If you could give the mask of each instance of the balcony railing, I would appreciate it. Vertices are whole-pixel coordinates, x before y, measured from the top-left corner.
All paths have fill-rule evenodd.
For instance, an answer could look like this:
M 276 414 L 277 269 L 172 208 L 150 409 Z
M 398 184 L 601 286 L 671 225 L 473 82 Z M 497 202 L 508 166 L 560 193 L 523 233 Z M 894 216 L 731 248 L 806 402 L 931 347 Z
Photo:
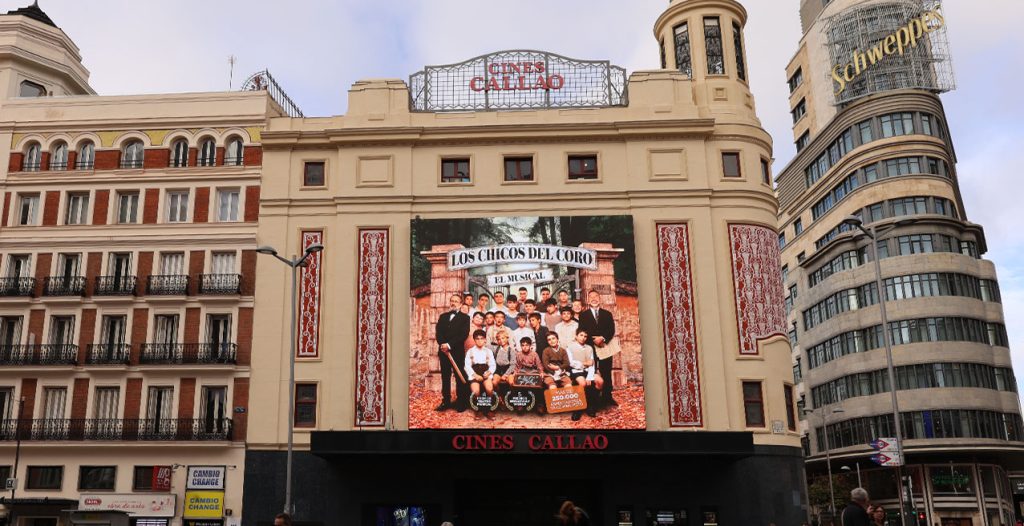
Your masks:
M 224 157 L 224 166 L 242 166 L 244 161 L 243 157 L 239 156 L 235 157 Z
M 125 169 L 135 169 L 142 168 L 144 164 L 143 159 L 122 159 L 120 163 L 120 168 Z
M 236 364 L 237 345 L 233 343 L 146 343 L 141 345 L 140 358 L 140 364 L 152 365 L 175 364 Z
M 0 365 L 77 365 L 78 346 L 73 344 L 33 344 L 31 345 L 8 345 L 0 346 Z
M 0 296 L 7 297 L 29 297 L 33 295 L 36 286 L 37 280 L 31 277 L 8 277 L 6 278 L 0 278 Z
M 124 275 L 120 276 L 96 276 L 93 295 L 116 296 L 125 296 L 135 294 L 137 280 L 136 276 Z
M 35 172 L 40 170 L 41 166 L 41 162 L 38 161 L 34 162 L 30 162 L 26 161 L 22 163 L 22 171 L 31 172 Z
M 95 365 L 129 365 L 131 344 L 118 343 L 120 344 L 89 344 L 87 348 L 86 364 Z
M 84 292 L 86 282 L 86 278 L 82 276 L 73 276 L 69 277 L 59 276 L 51 276 L 44 278 L 44 295 L 51 296 L 81 296 Z
M 186 295 L 188 292 L 189 280 L 189 276 L 185 275 L 152 275 L 147 278 L 147 293 L 151 295 Z
M 230 440 L 232 435 L 232 423 L 230 419 L 201 418 L 197 419 L 10 419 L 0 421 L 0 440 L 69 441 L 83 440 L 132 441 L 215 441 Z
M 50 161 L 49 167 L 51 171 L 62 171 L 67 169 L 68 165 L 67 161 Z
M 237 274 L 202 274 L 200 277 L 199 294 L 240 294 L 240 289 L 241 275 Z
M 78 160 L 75 166 L 77 170 L 93 170 L 95 165 L 94 160 Z

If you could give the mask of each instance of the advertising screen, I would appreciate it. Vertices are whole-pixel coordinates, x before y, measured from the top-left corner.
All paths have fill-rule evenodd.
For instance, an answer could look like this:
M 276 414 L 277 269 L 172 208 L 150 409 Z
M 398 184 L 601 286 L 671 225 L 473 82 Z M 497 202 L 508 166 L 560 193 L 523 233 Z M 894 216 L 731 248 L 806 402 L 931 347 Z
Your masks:
M 410 429 L 476 428 L 587 429 L 643 429 L 646 425 L 632 216 L 573 216 L 569 217 L 513 217 L 413 220 L 411 255 Z

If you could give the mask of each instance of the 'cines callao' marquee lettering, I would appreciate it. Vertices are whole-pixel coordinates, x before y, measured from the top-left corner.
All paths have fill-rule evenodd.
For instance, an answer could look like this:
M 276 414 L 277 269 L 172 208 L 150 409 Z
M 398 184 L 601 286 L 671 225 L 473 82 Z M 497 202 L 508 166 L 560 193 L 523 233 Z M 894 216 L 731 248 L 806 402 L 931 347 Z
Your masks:
M 837 96 L 844 92 L 848 83 L 852 82 L 866 70 L 890 55 L 896 54 L 903 55 L 908 48 L 916 48 L 919 41 L 926 35 L 944 27 L 945 21 L 938 7 L 934 10 L 925 12 L 919 17 L 911 19 L 909 23 L 895 32 L 887 36 L 865 52 L 854 50 L 851 62 L 844 65 L 836 64 L 833 68 L 831 74 L 833 80 L 838 86 L 833 95 Z
M 469 83 L 470 89 L 477 92 L 484 91 L 549 90 L 558 90 L 564 87 L 565 81 L 564 76 L 558 74 L 548 75 L 547 66 L 542 60 L 537 62 L 524 62 L 492 63 L 488 65 L 488 77 L 473 77 Z
M 527 440 L 527 446 L 532 451 L 602 451 L 608 448 L 608 437 L 602 434 L 586 435 L 530 435 Z M 472 435 L 460 435 L 453 436 L 451 443 L 453 449 L 459 451 L 509 451 L 516 449 L 516 443 L 514 435 L 496 434 Z

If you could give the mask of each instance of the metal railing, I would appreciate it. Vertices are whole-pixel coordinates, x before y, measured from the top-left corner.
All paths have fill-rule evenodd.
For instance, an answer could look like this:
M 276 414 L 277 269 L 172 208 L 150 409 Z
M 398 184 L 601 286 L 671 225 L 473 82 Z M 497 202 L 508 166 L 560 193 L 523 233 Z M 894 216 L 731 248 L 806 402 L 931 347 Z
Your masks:
M 126 365 L 130 363 L 130 358 L 131 344 L 119 343 L 117 344 L 89 344 L 87 347 L 86 364 L 93 365 Z
M 224 157 L 224 166 L 243 166 L 244 160 L 242 156 L 235 157 Z
M 142 168 L 144 163 L 144 159 L 122 159 L 120 162 L 120 168 L 125 169 L 133 169 Z
M 232 419 L 223 418 L 175 419 L 9 419 L 0 421 L 0 440 L 66 441 L 85 440 L 114 441 L 215 441 L 232 440 Z
M 141 345 L 139 363 L 146 365 L 179 364 L 236 364 L 237 345 L 233 343 L 145 343 Z
M 242 84 L 241 91 L 267 91 L 270 96 L 283 110 L 288 117 L 299 118 L 304 117 L 303 113 L 291 98 L 287 95 L 267 69 L 253 74 Z
M 199 294 L 240 294 L 241 275 L 237 274 L 200 274 Z
M 131 295 L 135 294 L 137 280 L 136 276 L 126 275 L 120 276 L 97 276 L 95 279 L 93 295 L 119 296 Z
M 188 293 L 189 279 L 189 275 L 152 275 L 147 277 L 147 294 L 154 295 L 185 295 Z
M 8 277 L 6 278 L 0 278 L 0 296 L 9 297 L 15 297 L 22 296 L 29 297 L 33 295 L 37 282 L 36 278 L 28 277 Z
M 18 345 L 6 345 L 0 346 L 0 365 L 77 365 L 78 351 L 78 346 L 74 344 L 34 344 L 28 345 L 20 344 Z
M 39 171 L 41 166 L 41 162 L 23 162 L 22 164 L 21 171 L 32 172 Z
M 80 160 L 76 162 L 76 170 L 90 170 L 94 169 L 95 163 L 93 160 L 88 161 Z
M 82 276 L 73 276 L 69 277 L 59 276 L 51 276 L 44 278 L 43 294 L 49 296 L 79 296 L 83 294 L 85 289 L 86 278 Z

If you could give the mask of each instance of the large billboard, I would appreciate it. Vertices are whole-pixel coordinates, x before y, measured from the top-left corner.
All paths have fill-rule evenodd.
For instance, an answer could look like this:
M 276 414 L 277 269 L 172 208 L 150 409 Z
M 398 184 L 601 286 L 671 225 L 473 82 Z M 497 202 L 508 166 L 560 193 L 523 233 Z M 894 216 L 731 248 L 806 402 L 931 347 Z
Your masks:
M 410 429 L 474 428 L 591 429 L 645 429 L 645 409 L 632 216 L 573 216 L 569 217 L 513 217 L 413 220 L 411 231 Z

